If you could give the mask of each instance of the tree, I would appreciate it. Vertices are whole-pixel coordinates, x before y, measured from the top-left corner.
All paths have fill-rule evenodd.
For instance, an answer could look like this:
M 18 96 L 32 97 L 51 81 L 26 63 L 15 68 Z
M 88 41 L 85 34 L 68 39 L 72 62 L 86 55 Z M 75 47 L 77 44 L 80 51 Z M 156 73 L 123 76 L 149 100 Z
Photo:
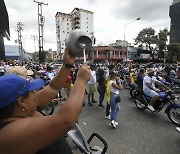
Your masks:
M 157 43 L 159 49 L 158 54 L 160 58 L 164 58 L 165 50 L 166 52 L 167 47 L 168 35 L 169 37 L 170 33 L 167 28 L 162 29 L 164 30 L 160 30 L 160 32 L 158 34 L 158 43 L 157 41 L 158 45 Z
M 151 28 L 146 28 L 139 32 L 139 33 L 136 39 L 135 40 L 135 45 L 143 46 L 144 45 L 149 48 L 150 52 L 151 50 L 153 54 L 154 50 L 155 52 L 156 50 L 158 46 L 157 47 L 158 41 L 158 37 L 159 36 L 155 35 L 155 31 L 154 29 L 150 27 Z
M 176 62 L 180 60 L 180 43 L 176 43 L 168 45 L 168 56 L 172 62 L 173 61 Z

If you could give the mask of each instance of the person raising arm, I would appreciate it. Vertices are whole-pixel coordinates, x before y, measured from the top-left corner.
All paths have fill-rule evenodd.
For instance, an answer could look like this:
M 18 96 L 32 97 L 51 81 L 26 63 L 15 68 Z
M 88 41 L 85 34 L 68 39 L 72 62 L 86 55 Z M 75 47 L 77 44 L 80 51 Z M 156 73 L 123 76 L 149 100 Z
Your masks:
M 58 113 L 50 116 L 44 116 L 35 110 L 38 105 L 44 106 L 54 98 L 62 87 L 68 76 L 71 69 L 70 67 L 74 62 L 75 58 L 70 56 L 67 48 L 64 53 L 64 64 L 61 68 L 57 75 L 53 79 L 50 84 L 40 91 L 36 92 L 37 89 L 41 88 L 44 84 L 41 79 L 36 80 L 32 82 L 25 79 L 16 75 L 5 75 L 2 77 L 0 77 L 0 144 L 0 152 L 4 154 L 10 154 L 14 153 L 19 154 L 28 154 L 41 153 L 41 151 L 56 143 L 58 140 L 60 138 L 73 127 L 77 120 L 83 105 L 85 86 L 87 82 L 90 78 L 90 69 L 89 65 L 85 64 L 81 67 L 77 75 L 77 78 L 69 97 L 59 110 Z

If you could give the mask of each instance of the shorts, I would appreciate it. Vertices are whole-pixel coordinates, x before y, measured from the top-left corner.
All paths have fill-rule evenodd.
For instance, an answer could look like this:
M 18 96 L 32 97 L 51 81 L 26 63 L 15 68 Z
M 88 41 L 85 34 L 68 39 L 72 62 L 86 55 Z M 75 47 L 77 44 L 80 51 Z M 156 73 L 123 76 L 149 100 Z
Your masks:
M 159 96 L 158 93 L 152 90 L 144 90 L 144 93 L 148 96 L 154 98 L 152 97 Z
M 90 94 L 94 94 L 96 90 L 96 85 L 94 84 L 88 84 L 88 93 Z

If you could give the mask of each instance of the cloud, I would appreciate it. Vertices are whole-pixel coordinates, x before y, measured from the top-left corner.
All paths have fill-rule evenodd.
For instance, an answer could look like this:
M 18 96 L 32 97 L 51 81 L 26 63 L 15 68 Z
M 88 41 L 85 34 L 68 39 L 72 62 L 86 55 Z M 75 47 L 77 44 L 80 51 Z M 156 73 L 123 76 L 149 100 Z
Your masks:
M 37 0 L 48 4 L 48 6 L 43 6 L 43 14 L 45 17 L 44 31 L 45 49 L 53 48 L 53 50 L 57 50 L 56 39 L 56 29 L 55 16 L 57 12 L 69 13 L 76 7 L 88 10 L 94 12 L 94 25 L 95 37 L 100 41 L 106 44 L 110 43 L 115 42 L 116 39 L 123 39 L 123 34 L 125 25 L 135 19 L 141 16 L 141 20 L 132 24 L 128 25 L 127 30 L 127 34 L 126 38 L 130 41 L 137 36 L 138 32 L 144 28 L 151 27 L 157 29 L 162 29 L 170 26 L 169 11 L 169 7 L 173 0 Z M 17 32 L 14 30 L 17 29 L 17 22 L 21 22 L 25 25 L 23 27 L 24 29 L 22 33 L 25 44 L 25 48 L 29 51 L 34 51 L 34 43 L 32 35 L 38 36 L 38 26 L 37 15 L 38 5 L 32 0 L 4 0 L 9 14 L 10 27 L 11 39 L 13 42 L 17 37 Z M 35 44 L 38 44 L 37 39 Z
M 128 0 L 121 2 L 123 1 L 116 0 L 116 5 L 114 5 L 114 7 L 111 12 L 111 15 L 115 16 L 117 19 L 132 20 L 137 18 L 140 17 L 145 21 L 152 22 L 152 21 L 155 22 L 164 18 L 168 18 L 169 8 L 168 6 L 170 6 L 172 2 L 171 1 L 173 0 Z

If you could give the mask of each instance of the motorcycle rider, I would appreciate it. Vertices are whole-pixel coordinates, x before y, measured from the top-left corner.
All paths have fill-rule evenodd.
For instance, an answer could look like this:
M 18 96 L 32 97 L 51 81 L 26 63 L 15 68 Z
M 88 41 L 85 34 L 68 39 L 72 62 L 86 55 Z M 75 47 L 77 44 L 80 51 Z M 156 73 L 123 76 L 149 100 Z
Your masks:
M 131 86 L 135 88 L 136 90 L 138 87 L 136 83 L 135 84 L 136 78 L 135 69 L 131 69 L 130 72 L 130 78 Z
M 143 83 L 144 75 L 145 71 L 144 68 L 140 68 L 140 70 L 137 77 L 136 82 L 137 86 L 138 84 L 138 89 L 141 89 L 142 91 L 143 87 Z
M 157 92 L 161 91 L 155 87 L 155 84 L 157 84 L 157 85 L 165 88 L 168 89 L 168 87 L 167 87 L 159 81 L 154 77 L 154 69 L 152 68 L 147 68 L 147 75 L 144 77 L 143 82 L 143 90 L 146 95 L 150 97 L 151 97 L 150 103 L 149 103 L 147 107 L 152 111 L 155 111 L 154 107 L 153 109 L 153 105 L 159 98 L 159 96 Z

